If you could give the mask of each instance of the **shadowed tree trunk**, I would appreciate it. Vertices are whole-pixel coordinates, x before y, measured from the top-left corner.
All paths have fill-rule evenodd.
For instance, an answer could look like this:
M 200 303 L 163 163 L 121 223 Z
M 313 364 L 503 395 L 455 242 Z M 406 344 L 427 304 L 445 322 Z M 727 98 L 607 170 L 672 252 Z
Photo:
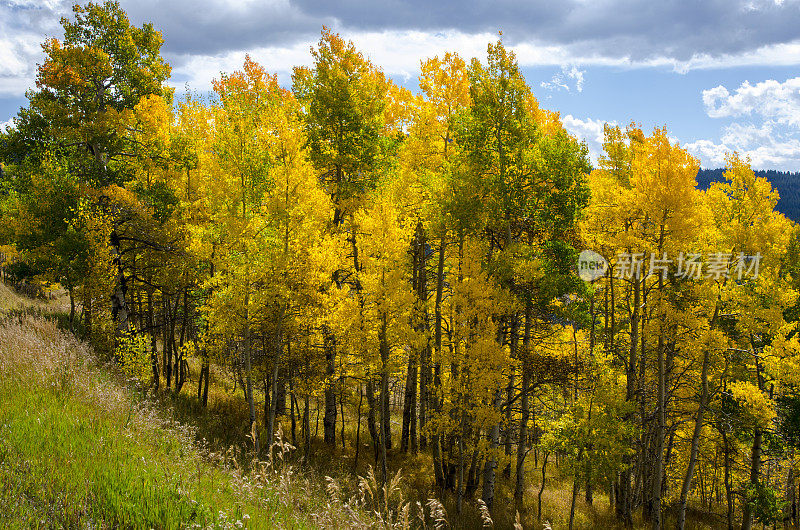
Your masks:
M 482 498 L 488 508 L 492 510 L 494 506 L 495 488 L 497 461 L 496 457 L 489 457 L 485 465 L 484 472 L 484 481 Z M 500 438 L 499 433 L 499 423 L 495 423 L 490 430 L 490 450 L 495 451 L 499 445 Z M 499 386 L 495 391 L 493 402 L 494 409 L 499 409 L 502 402 L 502 396 Z
M 326 366 L 326 374 L 327 378 L 324 392 L 325 398 L 325 409 L 323 421 L 324 433 L 324 442 L 332 447 L 336 442 L 336 435 L 335 431 L 337 419 L 336 392 L 333 381 L 333 377 L 335 373 L 335 368 L 336 354 L 334 340 L 326 327 L 323 331 L 324 335 Z
M 519 430 L 515 475 L 515 486 L 514 495 L 516 510 L 522 510 L 524 500 L 524 463 L 527 452 L 525 446 L 527 442 L 528 432 L 527 424 L 529 420 L 530 412 L 528 391 L 530 384 L 531 375 L 529 365 L 532 306 L 529 301 L 526 305 L 523 344 L 521 355 L 522 363 L 521 416 Z M 516 349 L 516 338 L 512 335 L 512 351 Z
M 757 485 L 760 477 L 762 440 L 763 435 L 761 427 L 756 427 L 754 430 L 753 442 L 751 452 L 751 456 L 749 482 L 752 485 Z M 755 342 L 751 334 L 750 341 L 753 357 L 755 360 L 756 374 L 759 391 L 764 391 L 764 385 L 759 356 L 756 350 Z M 742 526 L 742 530 L 750 530 L 752 526 L 753 513 L 749 503 L 744 501 L 743 505 Z
M 679 530 L 683 530 L 685 523 L 686 512 L 688 497 L 691 488 L 691 484 L 699 450 L 699 441 L 704 419 L 704 414 L 708 398 L 708 379 L 709 349 L 705 347 L 701 372 L 701 394 L 693 433 L 689 460 L 680 495 L 678 516 L 676 526 Z
M 246 391 L 249 411 L 250 431 L 253 436 L 254 451 L 257 455 L 260 449 L 259 444 L 259 438 L 256 433 L 256 420 L 252 381 L 251 352 L 251 333 L 249 315 L 249 272 L 247 275 L 247 289 L 246 287 L 244 304 L 245 308 L 244 317 L 244 346 L 243 350 L 246 382 Z
M 158 390 L 160 382 L 158 362 L 157 341 L 157 337 L 155 331 L 155 327 L 153 313 L 153 304 L 152 297 L 153 293 L 152 289 L 147 289 L 147 306 L 148 310 L 147 315 L 147 324 L 150 334 L 150 341 L 151 361 L 153 373 L 154 387 Z
M 443 236 L 440 243 L 437 268 L 435 304 L 434 329 L 435 351 L 440 360 L 442 353 L 442 314 L 441 305 L 443 296 L 444 278 L 444 267 L 446 247 L 446 241 Z M 433 461 L 435 482 L 438 488 L 444 488 L 444 473 L 441 460 L 441 454 L 440 436 L 434 435 L 430 439 Z M 441 379 L 439 362 L 437 360 L 433 367 L 433 388 L 440 388 Z M 438 397 L 433 397 L 433 409 L 435 413 L 439 409 Z

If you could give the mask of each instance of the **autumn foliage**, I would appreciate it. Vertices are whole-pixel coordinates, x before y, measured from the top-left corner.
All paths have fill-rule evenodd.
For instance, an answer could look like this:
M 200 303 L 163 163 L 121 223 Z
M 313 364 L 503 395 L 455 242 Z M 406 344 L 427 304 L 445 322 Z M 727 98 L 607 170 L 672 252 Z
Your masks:
M 251 442 L 263 457 L 280 427 L 307 461 L 317 433 L 313 418 L 322 416 L 322 440 L 333 456 L 356 468 L 361 460 L 375 466 L 376 504 L 404 457 L 424 462 L 426 487 L 432 497 L 449 497 L 458 514 L 475 504 L 498 524 L 542 520 L 542 495 L 552 479 L 569 491 L 561 522 L 580 527 L 575 505 L 603 501 L 618 523 L 684 527 L 689 506 L 730 526 L 796 520 L 800 407 L 797 321 L 798 243 L 796 226 L 775 210 L 778 194 L 735 153 L 729 155 L 724 182 L 697 189 L 699 162 L 658 127 L 648 134 L 636 125 L 606 128 L 603 154 L 593 169 L 586 146 L 563 129 L 558 113 L 542 109 L 503 40 L 488 45 L 486 57 L 467 61 L 453 52 L 421 62 L 418 94 L 397 85 L 351 43 L 326 28 L 311 53 L 311 65 L 295 68 L 289 88 L 248 56 L 240 71 L 219 74 L 209 99 L 173 98 L 167 64 L 160 56 L 161 36 L 149 24 L 136 29 L 116 2 L 76 6 L 74 20 L 64 20 L 65 38 L 47 40 L 36 86 L 10 131 L 0 137 L 0 244 L 16 256 L 5 272 L 15 278 L 60 283 L 72 299 L 71 319 L 97 349 L 151 391 L 189 393 L 206 406 L 213 381 L 228 380 L 247 401 Z M 590 248 L 608 260 L 606 272 L 591 282 L 578 278 L 578 253 Z

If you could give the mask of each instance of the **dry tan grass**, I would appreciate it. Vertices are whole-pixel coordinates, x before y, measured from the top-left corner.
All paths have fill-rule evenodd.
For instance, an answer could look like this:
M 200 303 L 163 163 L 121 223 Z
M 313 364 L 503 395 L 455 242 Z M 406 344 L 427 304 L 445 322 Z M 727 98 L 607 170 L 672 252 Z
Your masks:
M 90 348 L 70 334 L 60 331 L 55 322 L 41 317 L 28 314 L 20 314 L 0 321 L 0 368 L 6 377 L 14 377 L 24 380 L 52 384 L 72 384 L 81 382 L 82 374 L 86 374 L 88 364 L 94 361 Z M 0 288 L 6 288 L 0 283 Z
M 70 304 L 68 294 L 63 290 L 56 290 L 50 293 L 54 299 L 46 300 L 24 296 L 16 292 L 10 287 L 0 281 L 0 315 L 12 312 L 20 312 L 25 311 L 45 314 L 64 313 L 68 313 L 70 309 Z

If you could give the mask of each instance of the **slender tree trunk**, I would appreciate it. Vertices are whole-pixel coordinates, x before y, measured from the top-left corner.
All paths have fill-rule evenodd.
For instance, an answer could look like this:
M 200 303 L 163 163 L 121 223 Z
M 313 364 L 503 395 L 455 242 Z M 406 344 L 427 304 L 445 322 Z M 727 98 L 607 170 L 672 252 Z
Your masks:
M 417 358 L 412 352 L 409 356 L 404 396 L 403 415 L 403 421 L 401 435 L 401 452 L 406 453 L 412 445 L 417 445 L 411 443 L 411 432 L 416 430 L 416 411 L 417 405 L 416 401 L 417 393 L 416 389 L 417 385 Z M 413 452 L 416 452 L 416 447 L 413 447 Z
M 458 437 L 458 460 L 457 493 L 457 513 L 461 514 L 463 510 L 464 486 L 464 469 L 465 465 L 464 448 L 464 441 L 463 439 L 467 421 L 466 413 L 462 411 L 461 432 Z
M 442 312 L 441 307 L 443 294 L 444 280 L 444 267 L 446 247 L 446 238 L 443 236 L 440 243 L 439 250 L 437 269 L 434 324 L 434 330 L 435 350 L 437 357 L 433 367 L 433 388 L 437 389 L 441 387 L 440 370 L 440 366 L 439 362 L 442 357 Z M 431 438 L 435 482 L 438 488 L 444 488 L 444 474 L 442 466 L 440 451 L 440 436 L 434 434 Z M 439 411 L 438 397 L 434 397 L 433 401 L 435 413 Z
M 114 291 L 111 297 L 112 307 L 112 317 L 117 325 L 117 331 L 118 335 L 130 333 L 129 309 L 126 301 L 127 289 L 126 279 L 123 273 L 120 254 L 120 239 L 115 229 L 111 234 L 110 239 L 111 252 L 114 266 L 116 270 L 116 280 L 114 286 Z
M 784 496 L 784 500 L 787 508 L 786 513 L 783 518 L 784 525 L 785 529 L 789 525 L 795 525 L 797 517 L 797 498 L 795 484 L 795 478 L 794 467 L 790 467 L 787 474 Z M 794 456 L 793 450 L 790 455 L 790 460 L 793 460 Z
M 270 391 L 271 395 L 266 436 L 268 447 L 271 454 L 271 447 L 274 440 L 275 426 L 277 411 L 278 389 L 278 372 L 279 374 L 278 360 L 275 358 L 271 378 L 271 387 Z
M 308 394 L 306 393 L 304 400 L 303 425 L 304 461 L 308 462 L 310 451 L 310 399 Z
M 528 424 L 530 413 L 528 390 L 531 383 L 531 371 L 529 367 L 530 359 L 530 341 L 532 322 L 532 303 L 528 302 L 525 309 L 525 319 L 522 351 L 520 356 L 522 361 L 521 415 L 517 448 L 514 497 L 516 509 L 521 512 L 523 506 L 525 489 L 524 484 L 524 462 L 527 454 L 526 447 L 528 432 Z
M 172 342 L 169 340 L 170 318 L 171 313 L 170 306 L 170 297 L 165 291 L 162 294 L 163 303 L 162 320 L 162 351 L 163 363 L 166 380 L 166 387 L 167 389 L 171 388 L 172 372 L 172 357 L 170 347 Z
M 427 266 L 427 239 L 423 228 L 421 232 L 420 255 L 420 261 L 417 280 L 417 295 L 421 308 L 421 330 L 426 337 L 426 343 L 420 352 L 420 361 L 419 402 L 418 437 L 418 444 L 414 444 L 414 430 L 412 429 L 411 438 L 412 452 L 416 452 L 418 446 L 424 450 L 427 446 L 427 440 L 423 434 L 427 419 L 429 404 L 429 386 L 431 382 L 431 346 L 429 334 L 429 318 L 427 305 L 428 293 Z
M 403 420 L 401 435 L 401 451 L 405 453 L 410 449 L 413 453 L 417 453 L 417 411 L 418 357 L 414 352 L 410 352 L 409 356 L 404 397 Z M 416 330 L 424 333 L 426 326 L 424 308 L 426 296 L 425 253 L 425 240 L 421 222 L 419 221 L 413 243 L 413 287 L 417 295 L 416 306 L 413 317 L 416 321 L 412 323 Z M 419 360 L 424 361 L 425 353 L 425 346 L 419 351 Z
M 513 435 L 512 422 L 513 416 L 512 412 L 513 407 L 511 405 L 515 388 L 515 368 L 512 364 L 509 369 L 508 383 L 506 387 L 506 400 L 507 406 L 504 417 L 503 438 L 504 450 L 505 454 L 508 459 L 508 462 L 503 471 L 504 478 L 510 478 L 511 474 L 511 458 L 513 442 Z M 512 326 L 511 335 L 514 336 L 513 324 Z M 516 357 L 512 353 L 512 359 Z
M 541 482 L 539 491 L 537 497 L 537 518 L 539 522 L 541 522 L 542 510 L 542 496 L 545 488 L 546 478 L 546 469 L 548 461 L 549 456 L 549 452 L 545 451 L 542 459 L 541 478 Z
M 345 405 L 344 392 L 344 377 L 340 377 L 340 384 L 339 407 L 339 416 L 341 416 L 341 420 L 340 437 L 341 445 L 343 452 L 346 448 L 345 437 L 345 427 L 346 421 L 344 403 Z
M 210 367 L 209 360 L 206 358 L 204 361 L 205 370 L 204 374 L 205 382 L 203 387 L 203 391 L 202 402 L 203 407 L 207 407 L 208 399 L 209 383 Z
M 178 306 L 177 293 L 174 303 L 170 307 L 168 314 L 169 323 L 167 339 L 169 344 L 168 355 L 170 362 L 170 373 L 172 378 L 174 379 L 175 387 L 177 389 L 179 367 L 176 362 L 177 358 L 175 339 L 175 328 L 177 320 Z
M 728 530 L 733 530 L 733 494 L 731 482 L 731 468 L 730 447 L 726 429 L 722 426 L 719 431 L 723 440 L 724 452 L 724 482 L 726 494 L 726 517 Z
M 299 413 L 299 405 L 296 398 L 294 390 L 294 386 L 293 377 L 289 378 L 290 396 L 290 413 L 291 425 L 292 445 L 296 447 L 297 446 L 296 435 L 296 412 Z M 287 350 L 289 345 L 287 341 Z
M 262 380 L 264 397 L 263 414 L 263 421 L 266 429 L 269 430 L 269 420 L 271 407 L 271 403 L 270 394 L 272 386 L 271 379 L 271 374 Z M 262 342 L 266 339 L 262 338 Z
M 373 443 L 373 457 L 377 468 L 379 462 L 379 443 L 380 443 L 377 423 L 376 420 L 376 402 L 374 388 L 374 382 L 372 376 L 368 374 L 368 379 L 366 385 L 366 393 L 368 408 L 368 413 L 367 418 L 368 422 L 368 430 Z
M 153 307 L 152 296 L 153 292 L 150 288 L 147 292 L 147 306 L 148 310 L 147 317 L 147 324 L 150 334 L 150 342 L 151 362 L 153 374 L 154 387 L 157 391 L 160 382 L 158 362 L 157 341 L 154 324 Z
M 569 530 L 573 529 L 575 509 L 578 495 L 579 491 L 578 473 L 576 472 L 573 478 L 573 484 L 571 498 L 569 520 L 568 526 Z
M 73 331 L 74 322 L 75 314 L 75 308 L 74 289 L 71 283 L 68 286 L 68 291 L 70 303 L 70 313 L 69 315 L 70 331 Z M 2 267 L 0 267 L 0 271 L 2 271 Z M 0 277 L 3 275 L 0 273 Z M 2 281 L 1 277 L 0 281 Z
M 251 335 L 249 313 L 249 300 L 250 296 L 249 289 L 249 272 L 246 276 L 247 286 L 245 292 L 244 309 L 244 346 L 243 350 L 246 375 L 246 389 L 249 411 L 250 431 L 253 436 L 254 450 L 257 455 L 260 451 L 259 438 L 257 434 L 255 410 L 252 382 L 251 351 Z
M 197 398 L 202 400 L 202 406 L 207 407 L 208 398 L 210 363 L 208 352 L 204 346 L 202 361 L 202 366 L 199 384 L 202 389 L 202 399 L 199 394 Z M 210 263 L 210 276 L 213 280 L 215 273 L 214 259 L 215 253 L 215 245 L 212 244 L 212 251 Z M 206 333 L 209 329 L 209 323 L 206 321 Z M 213 295 L 213 290 L 209 293 Z
M 496 457 L 490 456 L 487 460 L 484 470 L 484 481 L 482 498 L 488 508 L 492 510 L 494 505 L 495 489 L 495 483 L 497 463 Z M 490 433 L 490 450 L 495 451 L 499 445 L 499 423 L 495 423 L 491 428 Z M 501 391 L 499 387 L 495 390 L 493 405 L 496 410 L 500 408 L 502 400 Z
M 762 431 L 760 427 L 755 427 L 751 455 L 749 483 L 752 485 L 757 485 L 759 481 L 760 475 L 761 461 Z M 755 346 L 752 334 L 750 339 L 752 350 L 752 354 L 755 359 L 756 373 L 759 391 L 763 392 L 764 386 L 759 357 Z M 750 530 L 752 526 L 753 513 L 746 497 L 743 508 L 742 523 L 742 530 Z
M 275 410 L 276 416 L 286 416 L 286 391 L 285 370 L 279 367 L 276 382 L 276 387 Z
M 355 474 L 357 470 L 358 465 L 358 461 L 360 450 L 360 439 L 361 419 L 362 409 L 363 395 L 363 391 L 359 383 L 359 400 L 357 414 L 357 427 L 355 447 L 355 451 L 353 467 L 353 473 Z
M 202 394 L 206 365 L 204 359 L 201 363 L 201 367 L 200 372 L 198 377 L 197 398 L 199 402 L 202 402 Z
M 631 337 L 630 352 L 626 365 L 626 401 L 633 403 L 635 399 L 636 371 L 636 352 L 638 341 L 641 286 L 639 279 L 635 278 L 633 283 L 634 297 L 632 308 L 630 328 Z M 632 520 L 631 467 L 632 463 L 629 455 L 623 456 L 624 469 L 619 474 L 619 484 L 617 490 L 617 516 L 623 524 L 630 525 Z M 611 308 L 612 348 L 614 341 L 613 336 L 615 323 L 614 312 L 615 297 L 613 289 L 613 276 L 609 268 L 611 291 Z
M 762 430 L 759 428 L 755 428 L 751 454 L 750 475 L 749 480 L 750 484 L 757 484 L 760 476 L 761 453 L 762 437 Z M 742 525 L 742 530 L 750 530 L 752 526 L 753 513 L 746 498 L 743 504 Z
M 380 344 L 381 372 L 380 380 L 381 388 L 380 393 L 382 405 L 381 410 L 380 454 L 381 464 L 381 486 L 385 486 L 388 480 L 387 457 L 387 450 L 391 448 L 391 439 L 389 409 L 389 348 L 387 335 L 388 321 L 388 316 L 383 312 L 379 340 Z
M 335 430 L 337 420 L 336 391 L 333 379 L 335 372 L 336 364 L 336 350 L 333 338 L 327 328 L 323 330 L 325 346 L 326 368 L 326 373 L 327 379 L 325 387 L 325 412 L 323 420 L 324 434 L 324 442 L 330 446 L 334 446 L 336 442 L 336 434 Z
M 188 288 L 184 286 L 183 299 L 183 318 L 181 324 L 179 347 L 175 349 L 175 354 L 177 371 L 176 378 L 176 393 L 180 393 L 180 392 L 185 381 L 185 374 L 183 368 L 183 348 L 182 348 L 185 338 L 187 324 L 189 319 L 188 296 Z M 176 309 L 176 318 L 177 316 L 177 307 Z
M 705 347 L 703 358 L 701 373 L 701 392 L 698 410 L 696 415 L 689 460 L 681 491 L 678 516 L 676 526 L 679 530 L 683 530 L 685 523 L 686 512 L 688 497 L 691 488 L 691 484 L 699 450 L 699 441 L 704 419 L 704 414 L 708 398 L 708 381 L 709 349 Z

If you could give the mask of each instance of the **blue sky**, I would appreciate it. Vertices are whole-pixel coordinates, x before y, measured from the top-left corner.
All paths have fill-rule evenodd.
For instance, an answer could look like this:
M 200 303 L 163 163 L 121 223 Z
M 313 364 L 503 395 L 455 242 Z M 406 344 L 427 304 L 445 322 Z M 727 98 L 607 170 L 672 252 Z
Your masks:
M 600 152 L 603 122 L 625 125 L 634 120 L 646 129 L 666 125 L 672 137 L 700 159 L 703 167 L 721 167 L 727 151 L 736 150 L 750 157 L 755 168 L 800 171 L 800 0 L 725 0 L 640 2 L 635 0 L 596 0 L 459 2 L 420 0 L 331 0 L 323 3 L 303 0 L 121 0 L 134 23 L 151 22 L 165 34 L 164 55 L 174 68 L 171 83 L 181 90 L 187 85 L 194 91 L 205 92 L 219 72 L 239 69 L 247 52 L 287 84 L 292 65 L 310 63 L 309 47 L 317 41 L 323 23 L 352 40 L 396 81 L 415 90 L 419 60 L 451 50 L 467 58 L 485 56 L 486 46 L 502 29 L 506 45 L 514 49 L 527 80 L 543 107 L 559 111 L 569 132 L 586 141 L 594 157 Z M 25 90 L 34 86 L 36 64 L 42 60 L 39 45 L 46 36 L 60 37 L 59 17 L 69 15 L 71 2 L 59 0 L 0 0 L 0 124 L 7 124 L 25 100 Z

